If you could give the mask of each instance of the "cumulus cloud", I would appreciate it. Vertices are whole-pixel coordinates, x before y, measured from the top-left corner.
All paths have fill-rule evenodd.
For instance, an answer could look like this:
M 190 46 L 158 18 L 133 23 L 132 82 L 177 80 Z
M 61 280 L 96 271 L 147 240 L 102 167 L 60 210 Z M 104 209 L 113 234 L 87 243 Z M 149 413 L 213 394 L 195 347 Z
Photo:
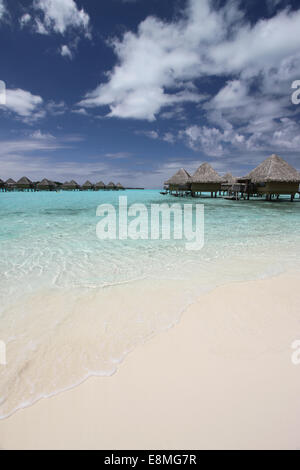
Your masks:
M 268 153 L 276 151 L 278 153 L 282 152 L 287 153 L 298 153 L 300 144 L 300 125 L 292 119 L 287 117 L 283 117 L 276 120 L 267 120 L 267 125 L 264 125 L 264 121 L 259 121 L 237 129 L 227 121 L 225 126 L 221 129 L 216 127 L 212 127 L 193 125 L 179 132 L 179 138 L 183 139 L 190 148 L 196 151 L 201 151 L 211 157 L 226 157 L 239 154 L 253 152 L 261 152 Z
M 42 140 L 45 141 L 53 141 L 55 138 L 52 134 L 48 133 L 44 133 L 40 130 L 37 130 L 33 132 L 30 137 L 33 139 L 36 139 L 40 141 Z
M 88 112 L 83 108 L 76 108 L 71 111 L 73 112 L 71 113 L 80 115 L 85 116 L 89 116 Z
M 49 33 L 49 32 L 46 28 L 44 24 L 39 18 L 35 18 L 34 20 L 34 24 L 33 29 L 36 33 L 43 35 L 48 35 Z
M 72 60 L 73 58 L 73 54 L 71 50 L 68 45 L 65 45 L 61 46 L 60 52 L 62 57 L 66 57 Z
M 154 121 L 160 113 L 163 118 L 174 118 L 172 109 L 184 105 L 188 102 L 193 103 L 203 110 L 207 119 L 207 127 L 203 127 L 200 138 L 205 148 L 209 150 L 210 134 L 216 137 L 216 129 L 226 140 L 232 128 L 238 122 L 240 114 L 236 109 L 243 110 L 244 121 L 251 119 L 265 126 L 267 121 L 287 117 L 287 94 L 291 81 L 300 76 L 300 52 L 296 39 L 300 26 L 300 10 L 291 12 L 287 9 L 279 12 L 273 17 L 250 24 L 237 1 L 226 2 L 225 6 L 217 9 L 211 0 L 189 0 L 186 8 L 179 17 L 169 22 L 150 16 L 140 23 L 137 32 L 126 32 L 121 39 L 115 38 L 110 42 L 117 59 L 116 66 L 106 74 L 108 79 L 94 90 L 88 93 L 80 103 L 80 107 L 109 107 L 108 117 L 130 118 Z M 210 102 L 206 94 L 207 77 L 218 76 L 227 78 L 227 84 Z M 188 142 L 193 142 L 194 129 Z M 221 148 L 217 146 L 215 152 L 219 152 Z
M 19 21 L 21 28 L 22 28 L 27 25 L 27 24 L 31 22 L 32 18 L 30 14 L 29 13 L 25 13 L 24 16 L 23 14 Z
M 64 102 L 60 102 L 58 103 L 53 101 L 45 102 L 42 97 L 25 90 L 19 88 L 17 89 L 6 89 L 6 101 L 5 105 L 0 106 L 0 111 L 8 113 L 27 124 L 31 124 L 39 120 L 44 118 L 48 115 L 56 116 L 64 114 L 66 112 L 67 108 Z
M 139 135 L 143 135 L 153 140 L 157 140 L 160 137 L 158 132 L 153 130 L 147 131 L 148 130 L 145 130 L 141 131 L 136 131 L 136 134 Z
M 36 11 L 42 13 L 42 17 L 39 21 L 39 27 L 43 27 L 42 31 L 45 31 L 49 34 L 53 32 L 63 35 L 70 29 L 74 29 L 78 31 L 82 31 L 86 37 L 90 37 L 90 18 L 84 9 L 79 9 L 75 1 L 73 0 L 34 0 L 33 7 Z
M 115 39 L 111 42 L 118 59 L 118 64 L 109 74 L 109 79 L 107 83 L 101 84 L 92 92 L 88 93 L 80 105 L 88 107 L 108 105 L 110 109 L 108 116 L 154 120 L 161 108 L 188 102 L 198 103 L 203 100 L 203 95 L 199 94 L 197 89 L 191 87 L 191 80 L 199 76 L 201 59 L 199 51 L 200 42 L 208 39 L 213 40 L 219 28 L 218 15 L 210 12 L 207 1 L 199 2 L 193 0 L 183 19 L 172 23 L 166 23 L 154 17 L 149 17 L 139 25 L 137 34 L 128 31 L 121 40 Z
M 20 28 L 28 27 L 33 32 L 42 35 L 49 35 L 53 33 L 58 34 L 62 36 L 66 36 L 68 40 L 68 44 L 62 44 L 58 49 L 58 53 L 63 57 L 73 58 L 79 42 L 82 36 L 91 39 L 91 35 L 90 18 L 88 14 L 84 9 L 80 9 L 74 0 L 34 0 L 26 13 L 23 14 L 19 20 Z
M 12 112 L 16 114 L 24 120 L 34 120 L 44 116 L 44 112 L 42 109 L 43 100 L 40 96 L 31 94 L 31 92 L 20 89 L 6 89 L 6 102 L 5 106 L 1 106 L 1 109 Z
M 66 104 L 62 101 L 61 102 L 49 101 L 46 105 L 46 112 L 53 116 L 57 116 L 65 114 L 67 110 L 67 108 Z
M 0 22 L 4 16 L 6 12 L 6 6 L 5 8 L 4 0 L 0 0 Z
M 174 134 L 170 133 L 172 132 L 168 132 L 164 134 L 162 139 L 166 142 L 171 144 L 175 143 L 176 139 L 174 135 Z
M 170 132 L 162 133 L 158 131 L 154 130 L 146 130 L 142 131 L 136 131 L 135 133 L 138 135 L 142 135 L 148 137 L 149 139 L 156 140 L 160 140 L 171 144 L 175 143 L 176 139 L 176 136 L 172 133 Z
M 215 127 L 199 126 L 195 125 L 189 127 L 183 131 L 180 132 L 180 137 L 186 140 L 188 146 L 195 150 L 202 150 L 207 155 L 217 157 L 223 156 L 226 152 L 227 146 L 240 148 L 244 145 L 245 137 L 237 132 L 235 132 L 232 128 L 222 131 Z
M 240 151 L 294 152 L 299 148 L 299 141 L 300 127 L 298 123 L 298 109 L 290 106 L 289 97 L 284 94 L 276 96 L 261 90 L 251 91 L 250 84 L 242 80 L 234 80 L 228 82 L 211 101 L 205 104 L 206 118 L 211 127 L 201 126 L 190 126 L 180 133 L 180 137 L 184 139 L 189 146 L 195 150 L 201 149 L 209 155 L 218 156 L 225 156 L 235 151 Z

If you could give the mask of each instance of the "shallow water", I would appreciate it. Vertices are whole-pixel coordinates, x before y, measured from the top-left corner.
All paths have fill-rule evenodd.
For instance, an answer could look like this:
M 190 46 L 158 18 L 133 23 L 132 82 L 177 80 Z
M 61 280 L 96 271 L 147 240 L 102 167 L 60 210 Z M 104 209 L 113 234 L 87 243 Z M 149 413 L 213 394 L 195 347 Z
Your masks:
M 115 192 L 7 193 L 0 193 L 0 339 L 7 343 L 7 367 L 0 366 L 0 416 L 4 417 L 21 407 L 31 404 L 41 397 L 49 396 L 79 383 L 90 375 L 110 375 L 115 371 L 118 364 L 135 345 L 161 330 L 169 327 L 178 321 L 183 310 L 203 292 L 225 283 L 272 276 L 298 266 L 300 258 L 300 199 L 291 204 L 288 200 L 271 203 L 260 200 L 234 202 L 217 199 L 182 200 L 160 195 L 158 191 L 127 191 L 120 193 Z M 96 235 L 97 218 L 96 213 L 97 206 L 104 203 L 117 204 L 120 195 L 128 197 L 128 204 L 143 203 L 149 208 L 154 203 L 203 203 L 205 207 L 205 245 L 201 251 L 186 251 L 185 240 L 99 240 Z

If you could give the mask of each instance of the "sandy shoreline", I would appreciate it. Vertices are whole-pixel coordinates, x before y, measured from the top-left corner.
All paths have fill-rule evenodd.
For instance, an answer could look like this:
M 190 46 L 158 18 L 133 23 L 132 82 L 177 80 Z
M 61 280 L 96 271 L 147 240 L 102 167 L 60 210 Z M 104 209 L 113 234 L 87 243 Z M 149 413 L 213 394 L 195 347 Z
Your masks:
M 187 310 L 179 324 L 169 331 L 158 335 L 128 356 L 116 374 L 108 378 L 92 378 L 77 388 L 38 403 L 0 422 L 0 449 L 190 449 L 239 448 L 300 449 L 299 427 L 300 417 L 300 368 L 291 363 L 291 343 L 300 337 L 300 302 L 299 275 L 287 274 L 277 278 L 222 286 L 203 296 Z

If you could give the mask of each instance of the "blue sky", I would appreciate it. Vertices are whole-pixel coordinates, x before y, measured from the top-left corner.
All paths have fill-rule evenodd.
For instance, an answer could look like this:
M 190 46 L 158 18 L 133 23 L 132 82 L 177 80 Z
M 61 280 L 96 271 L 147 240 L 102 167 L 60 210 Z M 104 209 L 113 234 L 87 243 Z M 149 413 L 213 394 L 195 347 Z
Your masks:
M 192 172 L 204 161 L 209 161 L 221 174 L 231 170 L 235 175 L 243 175 L 272 153 L 278 153 L 300 170 L 300 105 L 294 106 L 291 101 L 293 80 L 300 80 L 300 2 L 273 0 L 254 0 L 250 2 L 193 0 L 0 0 L 0 79 L 6 83 L 6 104 L 0 107 L 0 178 L 28 176 L 34 181 L 45 177 L 61 181 L 75 179 L 82 182 L 88 179 L 121 182 L 125 185 L 157 188 L 181 166 Z

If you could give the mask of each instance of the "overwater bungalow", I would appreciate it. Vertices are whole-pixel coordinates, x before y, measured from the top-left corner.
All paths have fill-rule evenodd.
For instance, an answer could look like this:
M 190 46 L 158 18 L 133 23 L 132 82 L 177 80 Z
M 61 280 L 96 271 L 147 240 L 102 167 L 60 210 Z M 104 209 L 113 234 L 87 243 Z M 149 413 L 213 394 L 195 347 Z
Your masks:
M 36 189 L 39 191 L 55 191 L 57 186 L 56 185 L 55 183 L 47 179 L 44 179 L 36 185 Z
M 94 185 L 89 181 L 87 181 L 83 184 L 82 189 L 86 191 L 88 190 L 92 190 L 94 189 Z
M 229 172 L 230 173 L 226 173 L 222 178 L 221 192 L 224 194 L 225 193 L 227 193 L 228 194 L 232 186 L 233 185 L 237 182 L 237 178 L 235 177 Z
M 74 189 L 76 185 L 76 189 L 79 190 L 81 189 L 81 187 L 75 180 L 71 180 L 70 184 L 74 186 Z
M 187 191 L 191 191 L 191 182 L 192 182 L 190 174 L 183 168 L 181 168 L 178 172 L 173 175 L 165 184 L 168 188 L 170 193 L 181 194 Z
M 70 181 L 72 182 L 66 182 L 62 185 L 61 189 L 67 191 L 78 191 L 79 189 L 79 185 L 74 181 Z
M 112 182 L 110 182 L 106 187 L 106 189 L 111 190 L 116 190 L 116 185 Z
M 97 183 L 96 184 L 94 187 L 96 191 L 103 190 L 107 189 L 106 188 L 105 184 L 103 184 L 105 183 L 101 181 Z
M 65 181 L 61 187 L 62 190 L 71 190 L 70 183 L 71 182 L 66 181 L 66 183 Z
M 299 190 L 300 176 L 297 170 L 288 163 L 282 158 L 277 155 L 273 154 L 247 175 L 246 178 L 250 180 L 255 186 L 255 192 L 259 195 L 266 195 L 266 200 L 272 200 L 273 195 L 278 198 L 281 195 L 290 195 L 292 201 Z
M 203 163 L 197 170 L 193 176 L 192 179 L 191 191 L 193 196 L 201 194 L 203 192 L 210 192 L 212 198 L 213 196 L 217 197 L 217 193 L 221 190 L 222 180 L 221 176 L 213 169 L 211 165 L 207 163 Z
M 33 184 L 31 180 L 30 181 L 27 177 L 23 177 L 16 183 L 16 187 L 17 189 L 22 191 L 27 190 L 33 190 Z
M 0 180 L 0 190 L 3 190 L 5 185 L 4 181 L 1 179 Z
M 222 178 L 223 183 L 226 184 L 226 183 L 230 184 L 230 183 L 232 184 L 236 182 L 237 182 L 237 178 L 232 175 L 233 174 L 229 172 L 225 174 Z
M 118 191 L 119 190 L 125 190 L 125 188 L 120 184 L 122 183 L 118 183 L 116 187 Z
M 17 183 L 12 179 L 10 177 L 5 183 L 5 190 L 8 191 L 14 191 L 16 188 Z

